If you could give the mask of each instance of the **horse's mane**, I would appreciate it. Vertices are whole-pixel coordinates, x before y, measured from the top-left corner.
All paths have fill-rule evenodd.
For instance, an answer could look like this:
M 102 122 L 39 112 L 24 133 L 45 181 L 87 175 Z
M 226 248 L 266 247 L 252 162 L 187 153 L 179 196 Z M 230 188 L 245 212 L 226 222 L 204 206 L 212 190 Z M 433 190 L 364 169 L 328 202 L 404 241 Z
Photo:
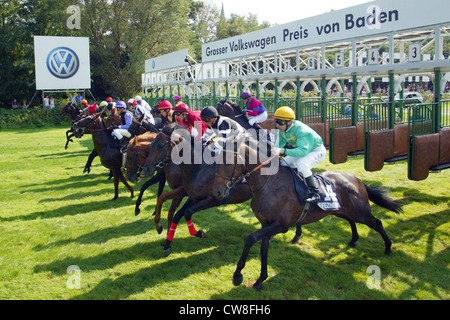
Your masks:
M 237 115 L 241 114 L 242 112 L 239 105 L 231 101 L 226 99 L 223 99 L 219 101 L 219 104 L 224 105 L 229 105 L 233 110 L 236 114 Z

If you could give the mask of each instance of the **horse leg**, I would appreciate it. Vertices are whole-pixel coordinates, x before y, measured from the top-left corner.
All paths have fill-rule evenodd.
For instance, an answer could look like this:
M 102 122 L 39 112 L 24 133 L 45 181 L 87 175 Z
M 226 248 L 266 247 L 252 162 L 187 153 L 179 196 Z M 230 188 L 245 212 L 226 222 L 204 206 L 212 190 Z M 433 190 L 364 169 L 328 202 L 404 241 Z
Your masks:
M 127 181 L 119 167 L 118 172 L 118 177 L 123 184 L 127 187 L 131 194 L 131 198 L 135 197 L 134 196 L 134 192 L 133 188 L 129 185 Z
M 186 208 L 194 202 L 189 197 L 188 199 L 182 207 L 175 215 L 173 219 L 173 221 L 168 231 L 164 246 L 164 255 L 167 257 L 171 252 L 171 243 L 173 240 L 176 229 L 178 224 L 180 220 L 184 215 Z
M 156 175 L 143 184 L 140 190 L 140 193 L 136 202 L 135 209 L 135 214 L 136 216 L 139 215 L 140 211 L 140 206 L 144 192 L 152 185 L 160 181 L 161 177 L 160 174 L 158 174 Z
M 69 142 L 73 142 L 74 141 L 70 138 L 74 136 L 74 134 L 71 134 L 70 137 L 68 133 L 70 132 L 74 132 L 72 130 L 68 130 L 67 132 L 66 130 L 66 137 L 67 141 L 65 147 L 66 150 L 68 147 Z
M 112 199 L 113 201 L 117 199 L 118 197 L 118 193 L 119 177 L 118 178 L 119 173 L 117 171 L 121 172 L 120 171 L 120 168 L 115 167 L 111 170 L 113 170 L 114 180 L 114 198 Z
M 186 195 L 187 197 L 187 194 L 184 189 L 183 191 L 185 192 L 179 194 L 178 196 L 173 199 L 170 207 L 168 213 L 168 228 L 169 228 L 173 220 L 173 217 L 176 209 L 180 204 L 182 200 Z
M 349 217 L 344 215 L 338 214 L 340 215 L 334 215 L 336 216 L 344 219 L 348 221 L 351 227 L 352 234 L 352 238 L 350 242 L 347 244 L 351 247 L 356 247 L 356 242 L 359 238 L 356 225 L 354 221 Z
M 180 187 L 165 193 L 158 197 L 157 201 L 157 205 L 155 211 L 155 219 L 154 217 L 155 222 L 155 226 L 159 235 L 162 232 L 163 228 L 160 222 L 161 212 L 162 206 L 164 202 L 170 199 L 175 199 L 173 198 L 177 197 L 180 192 L 184 192 L 184 187 Z
M 300 237 L 302 233 L 302 229 L 301 224 L 297 224 L 299 225 L 296 225 L 296 232 L 294 237 L 292 241 L 290 241 L 294 244 L 298 243 Z
M 389 255 L 391 252 L 391 248 L 392 242 L 389 238 L 382 224 L 381 220 L 378 219 L 374 217 L 370 211 L 370 209 L 364 212 L 367 212 L 367 214 L 356 217 L 359 218 L 354 221 L 359 222 L 364 224 L 378 232 L 382 237 L 385 243 L 385 254 Z
M 261 273 L 260 277 L 254 285 L 254 289 L 261 289 L 262 283 L 267 277 L 267 264 L 268 244 L 270 237 L 274 235 L 283 231 L 283 230 L 280 224 L 276 222 L 267 225 L 248 236 L 244 242 L 244 248 L 240 258 L 238 262 L 237 267 L 233 275 L 233 285 L 238 286 L 243 282 L 243 277 L 241 273 L 242 270 L 245 266 L 248 255 L 251 248 L 256 242 L 263 238 L 266 238 L 264 244 L 262 242 L 261 251 Z
M 158 193 L 157 194 L 158 198 L 162 195 L 166 182 L 166 177 L 164 172 L 159 170 L 157 175 L 160 174 L 162 174 L 163 175 L 159 181 L 158 189 Z M 154 215 L 156 215 L 156 207 L 153 214 Z
M 90 173 L 90 168 L 95 157 L 98 156 L 98 153 L 95 148 L 94 148 L 92 152 L 90 154 L 88 158 L 87 162 L 83 171 L 83 173 Z M 111 169 L 110 172 L 111 174 Z
M 167 257 L 171 252 L 171 243 L 173 239 L 174 234 L 181 217 L 185 217 L 188 227 L 190 234 L 197 237 L 202 238 L 207 238 L 206 233 L 202 230 L 197 231 L 191 219 L 192 216 L 195 212 L 209 208 L 217 204 L 217 200 L 214 198 L 207 198 L 202 200 L 195 203 L 189 198 L 180 210 L 176 213 L 172 223 L 169 229 L 167 237 L 164 248 L 164 252 Z

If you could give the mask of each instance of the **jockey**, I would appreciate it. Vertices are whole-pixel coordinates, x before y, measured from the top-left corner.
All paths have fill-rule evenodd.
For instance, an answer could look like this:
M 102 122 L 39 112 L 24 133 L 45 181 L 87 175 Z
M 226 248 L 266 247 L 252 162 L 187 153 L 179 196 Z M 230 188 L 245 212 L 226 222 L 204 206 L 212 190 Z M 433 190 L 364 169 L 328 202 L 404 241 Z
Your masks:
M 240 96 L 246 104 L 246 108 L 245 112 L 247 115 L 249 124 L 256 129 L 260 129 L 262 127 L 258 124 L 268 119 L 268 115 L 266 109 L 262 103 L 251 95 L 251 93 L 245 90 Z
M 161 118 L 163 125 L 168 124 L 166 123 L 171 123 L 175 121 L 174 116 L 174 112 L 172 108 L 172 104 L 168 101 L 161 101 L 158 107 L 159 112 L 161 116 Z
M 130 111 L 135 111 L 135 108 L 137 104 L 136 100 L 131 98 L 131 100 L 130 98 L 127 102 L 127 106 L 128 104 L 130 108 Z
M 155 121 L 152 114 L 151 113 L 152 110 L 148 103 L 139 96 L 136 96 L 135 99 L 136 102 L 135 111 L 134 111 L 136 116 L 139 117 L 144 114 L 144 120 L 145 120 L 154 125 L 155 125 Z
M 107 109 L 110 113 L 112 109 L 115 108 L 115 103 L 114 103 L 112 98 L 110 97 L 108 97 L 104 100 L 108 103 L 107 105 Z
M 211 106 L 209 106 L 202 109 L 200 116 L 203 122 L 208 128 L 202 138 L 204 142 L 204 146 L 210 143 L 214 143 L 214 148 L 221 150 L 225 147 L 225 144 L 228 138 L 237 136 L 242 133 L 245 133 L 245 129 L 241 125 L 235 121 L 225 116 L 219 116 L 217 109 Z
M 116 104 L 117 111 L 118 113 L 121 117 L 121 125 L 117 126 L 113 126 L 113 130 L 111 134 L 114 137 L 118 140 L 122 140 L 123 136 L 130 138 L 131 136 L 127 129 L 129 128 L 133 121 L 133 117 L 132 113 L 126 110 L 126 105 L 124 101 L 118 101 Z
M 207 127 L 206 126 L 201 119 L 198 111 L 191 111 L 187 105 L 181 102 L 174 110 L 175 118 L 178 123 L 183 126 L 190 131 L 191 135 L 195 137 L 198 142 L 206 131 Z M 197 128 L 200 128 L 201 125 L 201 132 L 198 132 Z
M 177 96 L 174 96 L 173 101 L 174 99 L 175 106 L 177 106 L 182 103 L 181 98 L 179 95 L 175 95 Z
M 297 169 L 304 177 L 308 187 L 309 193 L 306 201 L 315 203 L 320 200 L 318 193 L 318 186 L 312 173 L 311 169 L 325 159 L 326 155 L 326 150 L 323 144 L 322 138 L 312 129 L 300 121 L 295 120 L 295 112 L 289 107 L 284 106 L 276 110 L 274 116 L 276 122 L 276 126 L 279 131 L 278 141 L 275 145 L 282 148 L 274 148 L 274 153 L 285 155 L 284 162 L 286 165 Z

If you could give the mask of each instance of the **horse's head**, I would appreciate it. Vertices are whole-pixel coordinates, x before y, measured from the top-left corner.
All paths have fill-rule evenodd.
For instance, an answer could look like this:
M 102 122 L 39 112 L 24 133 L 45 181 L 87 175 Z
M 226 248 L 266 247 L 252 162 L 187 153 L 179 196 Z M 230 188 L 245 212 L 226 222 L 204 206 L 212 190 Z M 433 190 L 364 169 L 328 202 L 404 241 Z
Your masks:
M 221 115 L 226 116 L 232 118 L 233 118 L 239 115 L 242 115 L 242 111 L 238 105 L 226 99 L 222 99 L 218 102 L 217 106 L 217 110 L 220 116 Z
M 149 153 L 149 147 L 157 135 L 154 133 L 147 133 L 140 136 L 137 136 L 132 139 L 128 145 L 127 150 L 127 158 L 126 165 L 127 179 L 132 182 L 136 182 L 139 181 L 143 166 Z
M 111 114 L 106 118 L 105 122 L 105 126 L 108 128 L 112 126 L 112 125 L 116 125 L 117 126 L 121 124 L 121 119 L 120 115 L 115 112 L 111 112 Z
M 149 154 L 145 162 L 143 169 L 143 175 L 148 177 L 153 175 L 157 168 L 161 168 L 171 161 L 171 153 L 172 149 L 175 145 L 181 141 L 179 136 L 174 133 L 175 127 L 178 127 L 174 124 L 170 124 L 163 129 L 163 131 L 157 134 L 156 137 L 150 146 L 148 150 Z
M 235 148 L 230 150 L 235 154 L 227 154 L 228 150 L 225 150 L 226 158 L 223 159 L 223 164 L 218 164 L 216 167 L 215 179 L 212 187 L 214 196 L 219 200 L 222 200 L 228 196 L 233 188 L 245 178 L 249 178 L 249 176 L 258 171 L 261 175 L 275 174 L 274 166 L 278 169 L 279 160 L 277 156 L 269 156 L 272 152 L 266 149 L 266 145 L 260 143 L 250 135 L 246 134 L 238 137 L 235 143 Z
M 80 138 L 85 133 L 90 133 L 94 130 L 95 130 L 97 125 L 96 124 L 100 118 L 99 119 L 100 114 L 96 114 L 94 115 L 90 115 L 83 117 L 79 120 L 77 121 L 73 124 L 73 128 L 74 134 L 76 138 Z

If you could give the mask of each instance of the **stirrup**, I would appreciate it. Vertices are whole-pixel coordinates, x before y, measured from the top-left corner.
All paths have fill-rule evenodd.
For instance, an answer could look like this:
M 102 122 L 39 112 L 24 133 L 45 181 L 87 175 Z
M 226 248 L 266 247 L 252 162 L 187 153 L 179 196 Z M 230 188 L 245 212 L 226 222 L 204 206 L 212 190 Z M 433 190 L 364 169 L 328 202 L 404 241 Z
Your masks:
M 310 195 L 309 193 L 307 200 L 306 198 L 306 202 L 313 203 L 317 203 L 320 199 L 320 197 L 318 193 L 314 191 L 315 192 L 310 192 Z

